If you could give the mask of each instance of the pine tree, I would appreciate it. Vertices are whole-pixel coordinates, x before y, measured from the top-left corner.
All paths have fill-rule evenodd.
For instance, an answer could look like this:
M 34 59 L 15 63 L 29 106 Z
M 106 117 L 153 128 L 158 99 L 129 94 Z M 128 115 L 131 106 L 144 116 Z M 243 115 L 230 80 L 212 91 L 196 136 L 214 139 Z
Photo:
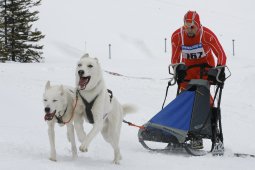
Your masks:
M 5 35 L 6 33 L 7 26 L 5 21 L 6 17 L 6 13 L 5 6 L 7 2 L 5 1 L 7 0 L 0 0 L 0 62 L 4 62 L 7 61 L 8 57 L 6 56 L 8 56 L 8 52 L 7 52 L 5 47 L 7 44 L 6 40 L 7 40 Z
M 5 9 L 0 12 L 5 14 L 6 18 L 4 20 L 4 24 L 2 25 L 7 25 L 7 28 L 4 29 L 5 40 L 4 45 L 4 51 L 8 53 L 8 59 L 12 61 L 21 62 L 40 62 L 42 58 L 41 56 L 42 52 L 41 51 L 44 46 L 36 44 L 36 43 L 43 38 L 42 32 L 37 29 L 32 30 L 32 23 L 39 19 L 37 16 L 39 12 L 35 11 L 31 12 L 31 8 L 38 6 L 41 2 L 41 0 L 33 1 L 35 0 L 3 0 L 8 2 L 4 5 Z

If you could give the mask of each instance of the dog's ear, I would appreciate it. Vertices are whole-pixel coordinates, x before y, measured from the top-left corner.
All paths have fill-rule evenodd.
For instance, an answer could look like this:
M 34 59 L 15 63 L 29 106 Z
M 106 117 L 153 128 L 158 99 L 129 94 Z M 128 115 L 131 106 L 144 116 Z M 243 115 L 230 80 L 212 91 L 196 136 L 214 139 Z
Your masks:
M 97 63 L 99 63 L 98 60 L 99 62 L 98 58 L 94 58 Z
M 80 58 L 85 58 L 89 57 L 89 54 L 87 53 L 85 54 Z
M 62 97 L 64 94 L 64 89 L 63 85 L 60 86 L 60 91 L 62 93 L 60 93 Z
M 50 87 L 50 81 L 47 81 L 46 85 L 45 86 L 45 90 L 49 89 Z

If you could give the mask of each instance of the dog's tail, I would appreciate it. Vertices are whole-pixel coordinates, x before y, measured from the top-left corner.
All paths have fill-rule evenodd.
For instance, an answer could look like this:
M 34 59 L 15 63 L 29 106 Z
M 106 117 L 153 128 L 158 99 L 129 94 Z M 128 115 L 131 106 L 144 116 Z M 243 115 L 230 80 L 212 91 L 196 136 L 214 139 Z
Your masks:
M 124 115 L 137 112 L 137 107 L 132 104 L 123 104 L 122 106 L 124 114 Z

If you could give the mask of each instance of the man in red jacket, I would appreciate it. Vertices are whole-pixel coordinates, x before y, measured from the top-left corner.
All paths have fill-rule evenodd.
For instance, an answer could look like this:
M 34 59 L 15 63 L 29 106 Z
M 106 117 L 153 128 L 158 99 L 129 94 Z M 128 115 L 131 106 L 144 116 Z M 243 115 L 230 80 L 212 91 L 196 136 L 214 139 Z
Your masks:
M 194 11 L 188 11 L 184 17 L 184 25 L 173 33 L 171 38 L 172 48 L 172 56 L 171 63 L 174 64 L 182 62 L 188 67 L 196 65 L 203 65 L 208 66 L 204 69 L 208 69 L 210 67 L 214 67 L 217 65 L 226 65 L 226 56 L 224 51 L 218 39 L 214 33 L 208 28 L 201 25 L 198 13 Z M 201 78 L 201 67 L 194 67 L 187 70 L 187 75 L 185 75 L 185 82 L 181 83 L 181 90 L 185 89 L 189 80 L 193 79 L 197 79 Z M 205 79 L 207 78 L 203 71 L 202 78 Z
M 194 11 L 188 11 L 184 17 L 184 25 L 173 33 L 171 38 L 172 50 L 172 54 L 171 63 L 174 64 L 182 62 L 188 67 L 187 71 L 178 75 L 177 71 L 177 80 L 183 80 L 178 83 L 181 91 L 186 89 L 188 82 L 192 79 L 207 79 L 206 71 L 211 67 L 214 67 L 220 65 L 222 66 L 226 64 L 226 56 L 224 51 L 218 39 L 214 33 L 208 28 L 201 25 L 198 13 Z M 198 140 L 195 140 L 192 142 L 193 148 L 202 149 L 203 147 L 202 139 Z

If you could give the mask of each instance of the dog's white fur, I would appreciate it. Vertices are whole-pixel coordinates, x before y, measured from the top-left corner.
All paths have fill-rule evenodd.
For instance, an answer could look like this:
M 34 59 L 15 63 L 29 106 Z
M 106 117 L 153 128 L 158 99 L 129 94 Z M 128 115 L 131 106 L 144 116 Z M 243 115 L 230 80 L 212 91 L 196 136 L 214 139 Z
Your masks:
M 83 119 L 88 120 L 85 111 L 85 105 L 79 95 L 78 101 L 77 108 L 76 106 L 77 117 L 74 121 L 74 124 L 79 140 L 83 142 L 79 148 L 81 152 L 88 152 L 88 147 L 92 140 L 100 131 L 105 140 L 111 145 L 114 151 L 114 158 L 113 163 L 118 164 L 121 159 L 121 155 L 119 145 L 119 141 L 122 121 L 124 116 L 123 107 L 117 100 L 113 94 L 113 98 L 111 99 L 104 82 L 103 75 L 99 62 L 96 58 L 92 58 L 87 54 L 82 56 L 77 65 L 76 72 L 76 87 L 82 97 L 85 98 L 89 103 L 97 96 L 97 97 L 92 108 L 92 112 L 94 120 L 93 128 L 89 132 L 86 137 L 83 127 Z M 89 82 L 83 87 L 80 86 L 80 77 L 87 77 L 90 76 Z M 125 108 L 128 110 L 132 110 L 133 109 Z M 83 71 L 82 75 L 79 71 Z
M 73 105 L 75 98 L 74 89 L 62 85 L 52 86 L 51 86 L 49 81 L 48 80 L 45 87 L 45 91 L 43 95 L 43 101 L 46 115 L 48 113 L 54 113 L 55 111 L 55 115 L 52 120 L 47 120 L 48 128 L 48 133 L 50 145 L 50 160 L 54 161 L 58 160 L 56 158 L 55 137 L 55 133 L 54 130 L 55 124 L 57 121 L 56 116 L 58 117 L 62 117 L 62 121 L 67 122 L 72 117 L 73 111 Z M 70 143 L 71 141 L 71 147 L 73 159 L 77 157 L 77 148 L 76 148 L 74 132 L 73 120 L 72 120 L 68 123 L 66 123 L 67 129 L 67 136 Z M 60 124 L 60 126 L 64 125 L 65 124 Z

